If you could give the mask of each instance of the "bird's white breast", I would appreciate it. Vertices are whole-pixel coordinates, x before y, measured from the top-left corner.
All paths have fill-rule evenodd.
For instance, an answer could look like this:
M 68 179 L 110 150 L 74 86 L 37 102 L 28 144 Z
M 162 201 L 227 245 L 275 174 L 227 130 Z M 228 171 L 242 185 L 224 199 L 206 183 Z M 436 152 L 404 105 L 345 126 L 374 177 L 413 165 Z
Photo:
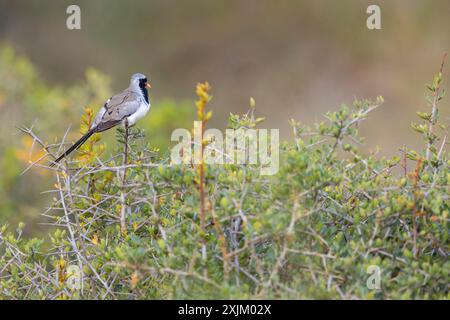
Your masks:
M 142 118 L 146 115 L 150 108 L 150 103 L 146 103 L 145 101 L 142 101 L 137 111 L 127 118 L 128 120 L 128 124 L 129 126 L 133 126 L 138 120 Z

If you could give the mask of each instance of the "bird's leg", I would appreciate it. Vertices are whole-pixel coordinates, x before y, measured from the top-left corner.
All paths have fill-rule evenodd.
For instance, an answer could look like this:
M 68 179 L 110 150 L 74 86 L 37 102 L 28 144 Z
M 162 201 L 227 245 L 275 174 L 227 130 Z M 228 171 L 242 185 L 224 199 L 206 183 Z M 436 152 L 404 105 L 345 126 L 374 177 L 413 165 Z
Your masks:
M 124 159 L 124 165 L 127 165 L 128 163 L 128 144 L 129 128 L 128 119 L 125 119 L 125 142 Z

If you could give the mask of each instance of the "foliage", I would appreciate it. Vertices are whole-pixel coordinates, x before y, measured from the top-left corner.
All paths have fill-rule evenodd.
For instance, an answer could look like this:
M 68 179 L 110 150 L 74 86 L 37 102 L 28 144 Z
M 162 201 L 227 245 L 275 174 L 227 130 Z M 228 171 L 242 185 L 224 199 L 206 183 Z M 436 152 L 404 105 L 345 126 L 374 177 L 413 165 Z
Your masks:
M 47 205 L 51 198 L 48 193 L 40 194 L 53 185 L 51 172 L 35 167 L 22 175 L 23 170 L 45 155 L 31 137 L 18 135 L 15 126 L 39 127 L 39 135 L 46 138 L 42 141 L 55 151 L 57 135 L 62 135 L 67 132 L 66 140 L 70 143 L 79 139 L 81 133 L 85 132 L 90 117 L 99 110 L 106 98 L 112 95 L 111 83 L 109 77 L 92 68 L 88 68 L 83 79 L 78 83 L 66 86 L 49 84 L 44 81 L 42 75 L 26 57 L 19 55 L 8 45 L 0 45 L 0 111 L 3 115 L 0 119 L 0 192 L 0 224 L 7 222 L 14 224 L 24 220 L 28 222 L 23 234 L 34 235 L 47 231 L 43 225 L 38 226 L 40 208 Z M 140 127 L 145 129 L 153 147 L 163 149 L 168 146 L 168 137 L 173 128 L 189 125 L 194 116 L 190 116 L 193 103 L 181 102 L 170 99 L 160 99 L 152 102 L 151 116 L 140 122 Z M 110 156 L 114 149 L 107 146 L 114 146 L 114 134 L 105 133 L 92 138 L 81 150 L 80 161 L 92 151 L 101 158 Z M 85 111 L 80 130 L 76 129 L 84 109 Z M 127 79 L 122 83 L 116 85 L 127 86 Z M 102 143 L 94 143 L 101 137 Z M 103 150 L 90 150 L 99 147 Z M 77 126 L 70 128 L 71 123 Z
M 419 116 L 425 121 L 439 127 L 441 131 L 420 130 L 426 140 L 423 151 L 402 150 L 400 155 L 388 160 L 364 153 L 358 131 L 362 121 L 384 101 L 381 97 L 374 100 L 356 100 L 351 106 L 343 105 L 338 111 L 326 113 L 326 120 L 310 128 L 291 120 L 295 141 L 282 143 L 279 173 L 273 176 L 260 176 L 259 165 L 203 165 L 203 178 L 195 165 L 169 165 L 170 157 L 153 152 L 141 130 L 134 128 L 129 132 L 130 144 L 128 162 L 123 162 L 123 130 L 118 132 L 119 153 L 107 159 L 84 162 L 65 162 L 53 172 L 56 180 L 52 210 L 46 213 L 56 228 L 50 235 L 51 247 L 43 250 L 43 238 L 22 238 L 23 223 L 14 232 L 0 231 L 0 296 L 4 298 L 71 299 L 274 298 L 449 299 L 448 284 L 450 265 L 448 261 L 448 237 L 450 165 L 446 143 L 448 128 L 434 116 Z M 231 115 L 231 127 L 254 127 L 263 120 L 256 118 L 252 116 Z M 367 286 L 369 266 L 378 266 L 381 271 L 381 289 L 373 290 Z M 435 81 L 429 89 L 434 101 L 432 114 L 437 115 L 441 81 Z M 80 290 L 73 287 L 74 276 L 69 266 L 80 267 L 82 280 Z M 205 222 L 202 224 L 200 185 L 204 187 Z M 126 231 L 120 229 L 120 216 L 126 212 Z M 205 116 L 204 109 L 198 117 Z

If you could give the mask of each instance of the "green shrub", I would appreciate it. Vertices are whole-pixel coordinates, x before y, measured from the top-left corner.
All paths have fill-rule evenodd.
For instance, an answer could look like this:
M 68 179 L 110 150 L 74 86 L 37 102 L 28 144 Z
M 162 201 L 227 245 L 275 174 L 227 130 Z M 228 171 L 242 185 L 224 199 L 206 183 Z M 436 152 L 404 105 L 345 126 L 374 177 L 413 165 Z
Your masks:
M 154 153 L 140 130 L 133 128 L 130 133 L 131 146 L 127 165 L 121 156 L 124 140 L 123 128 L 118 130 L 119 149 L 117 155 L 99 162 L 93 153 L 89 162 L 66 162 L 54 173 L 56 180 L 52 209 L 46 213 L 56 229 L 49 236 L 51 244 L 44 249 L 44 239 L 23 239 L 21 224 L 14 233 L 7 232 L 5 226 L 0 232 L 0 296 L 4 298 L 51 299 L 122 299 L 223 298 L 245 299 L 249 298 L 404 299 L 448 299 L 449 270 L 448 253 L 449 186 L 450 178 L 447 139 L 448 128 L 438 120 L 438 103 L 442 97 L 440 72 L 429 87 L 431 114 L 418 113 L 423 122 L 412 127 L 424 136 L 425 148 L 421 151 L 403 149 L 398 157 L 384 159 L 362 151 L 358 128 L 370 112 L 382 104 L 383 99 L 357 101 L 334 112 L 327 113 L 326 120 L 309 128 L 291 120 L 294 136 L 293 142 L 283 142 L 280 152 L 280 171 L 274 176 L 260 176 L 258 165 L 205 165 L 202 179 L 198 166 L 169 165 L 169 155 Z M 230 127 L 254 126 L 260 121 L 246 115 L 231 115 Z M 381 269 L 380 290 L 371 290 L 367 284 L 370 265 Z M 79 266 L 82 277 L 82 289 L 74 289 L 70 265 Z M 201 220 L 200 185 L 204 188 L 204 226 Z

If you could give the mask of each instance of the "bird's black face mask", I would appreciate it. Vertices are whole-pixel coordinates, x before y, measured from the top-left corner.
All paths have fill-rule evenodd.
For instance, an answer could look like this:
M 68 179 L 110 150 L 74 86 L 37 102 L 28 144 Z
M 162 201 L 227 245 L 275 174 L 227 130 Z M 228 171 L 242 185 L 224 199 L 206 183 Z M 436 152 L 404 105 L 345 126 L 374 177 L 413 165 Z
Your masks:
M 143 94 L 144 98 L 147 103 L 149 103 L 148 92 L 148 90 L 146 86 L 147 82 L 147 78 L 141 78 L 143 79 L 139 79 L 139 86 Z

